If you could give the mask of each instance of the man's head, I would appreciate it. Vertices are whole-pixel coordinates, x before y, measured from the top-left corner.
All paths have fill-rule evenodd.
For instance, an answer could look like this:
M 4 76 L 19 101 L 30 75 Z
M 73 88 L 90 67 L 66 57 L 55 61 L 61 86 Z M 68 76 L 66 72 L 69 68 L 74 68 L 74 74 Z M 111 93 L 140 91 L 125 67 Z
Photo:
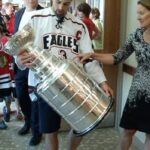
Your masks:
M 52 0 L 52 6 L 55 12 L 58 17 L 62 17 L 66 15 L 66 14 L 69 9 L 70 5 L 72 1 L 73 0 Z
M 91 9 L 90 5 L 84 2 L 82 3 L 80 3 L 77 7 L 77 16 L 82 19 L 82 18 L 87 17 L 89 17 L 91 10 Z
M 14 12 L 14 8 L 12 3 L 11 2 L 7 2 L 3 5 L 3 9 L 5 10 L 6 15 L 11 16 Z
M 36 9 L 38 5 L 38 0 L 23 0 L 26 8 L 27 10 L 31 11 Z

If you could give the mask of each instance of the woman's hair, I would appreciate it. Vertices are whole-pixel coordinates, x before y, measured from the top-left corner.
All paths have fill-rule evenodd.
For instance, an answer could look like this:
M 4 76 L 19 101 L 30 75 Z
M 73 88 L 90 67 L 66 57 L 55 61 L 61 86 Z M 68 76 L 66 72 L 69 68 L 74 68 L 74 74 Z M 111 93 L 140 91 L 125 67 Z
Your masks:
M 77 10 L 81 12 L 87 17 L 89 17 L 91 10 L 91 9 L 90 5 L 84 2 L 82 3 L 81 3 L 77 6 Z
M 98 8 L 92 8 L 91 10 L 91 14 L 96 16 L 94 17 L 97 19 L 99 19 L 100 15 L 100 12 Z
M 138 3 L 139 4 L 140 4 L 149 10 L 150 10 L 150 0 L 139 0 Z

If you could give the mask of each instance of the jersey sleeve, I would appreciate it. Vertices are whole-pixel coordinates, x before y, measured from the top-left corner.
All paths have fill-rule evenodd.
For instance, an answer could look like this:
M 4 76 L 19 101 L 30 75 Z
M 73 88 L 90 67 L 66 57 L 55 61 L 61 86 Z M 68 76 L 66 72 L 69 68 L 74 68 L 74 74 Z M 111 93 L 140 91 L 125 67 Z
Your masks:
M 99 64 L 95 59 L 94 61 L 90 62 L 85 65 L 85 70 L 88 74 L 95 82 L 99 84 L 107 80 L 106 79 L 106 78 L 102 69 Z M 79 48 L 81 53 L 86 53 L 91 52 L 95 53 L 94 52 L 92 48 L 92 45 L 88 32 L 87 28 L 85 26 L 85 31 L 82 38 L 81 39 Z

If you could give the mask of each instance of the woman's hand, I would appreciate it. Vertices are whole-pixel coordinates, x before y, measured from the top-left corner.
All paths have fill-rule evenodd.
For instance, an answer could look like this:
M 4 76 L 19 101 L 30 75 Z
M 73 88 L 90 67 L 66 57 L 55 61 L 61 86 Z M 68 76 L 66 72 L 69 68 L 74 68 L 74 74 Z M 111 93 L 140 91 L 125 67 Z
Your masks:
M 82 63 L 85 63 L 90 61 L 95 60 L 99 61 L 104 64 L 113 65 L 114 63 L 114 58 L 112 54 L 98 53 L 93 53 L 95 52 L 91 53 L 87 53 L 79 54 L 76 56 L 78 60 Z
M 79 61 L 84 64 L 85 63 L 93 60 L 92 55 L 94 53 L 81 53 L 83 54 L 79 54 L 76 56 Z

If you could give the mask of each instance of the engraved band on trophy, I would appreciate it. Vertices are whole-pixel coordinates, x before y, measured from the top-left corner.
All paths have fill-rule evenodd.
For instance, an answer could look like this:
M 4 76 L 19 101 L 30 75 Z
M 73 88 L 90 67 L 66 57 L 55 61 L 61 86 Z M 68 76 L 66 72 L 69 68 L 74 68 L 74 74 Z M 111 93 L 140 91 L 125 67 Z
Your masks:
M 31 68 L 36 74 L 40 79 L 41 81 L 37 88 L 37 93 L 59 114 L 65 119 L 76 132 L 79 136 L 87 133 L 93 129 L 101 122 L 112 107 L 113 101 L 111 97 L 108 97 L 98 85 L 93 82 L 86 73 L 73 62 L 68 60 L 61 60 L 56 57 L 49 52 L 41 49 L 33 45 L 34 35 L 33 31 L 30 25 L 28 23 L 23 29 L 15 34 L 8 42 L 5 47 L 5 51 L 11 55 L 16 55 L 19 53 L 20 49 L 25 48 L 29 52 L 33 53 L 36 57 L 34 63 L 35 65 Z

